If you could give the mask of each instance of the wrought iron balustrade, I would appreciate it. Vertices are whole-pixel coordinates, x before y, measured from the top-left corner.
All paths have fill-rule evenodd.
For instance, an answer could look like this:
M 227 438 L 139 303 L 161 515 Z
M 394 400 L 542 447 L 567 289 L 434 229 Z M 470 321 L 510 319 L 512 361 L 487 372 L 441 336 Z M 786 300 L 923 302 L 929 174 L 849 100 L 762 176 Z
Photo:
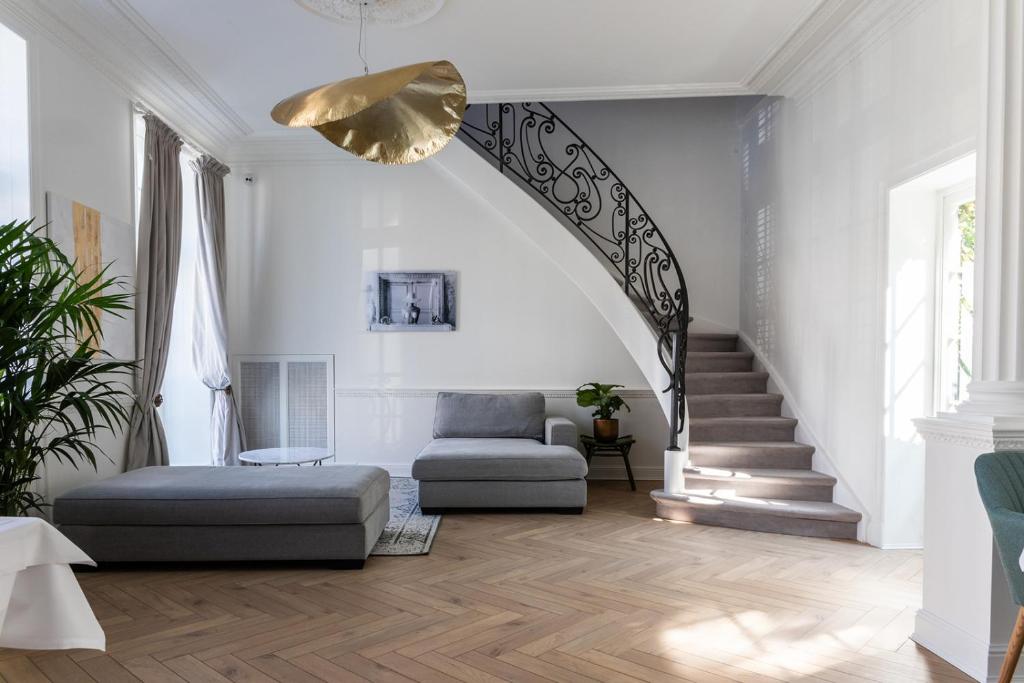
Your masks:
M 652 326 L 657 338 L 659 360 L 671 379 L 664 391 L 672 393 L 670 448 L 675 448 L 684 425 L 685 367 L 689 305 L 685 281 L 680 267 L 667 240 L 633 194 L 601 157 L 546 105 L 535 103 L 474 104 L 467 111 L 458 136 L 492 161 L 500 171 L 540 197 L 554 215 L 578 231 Z

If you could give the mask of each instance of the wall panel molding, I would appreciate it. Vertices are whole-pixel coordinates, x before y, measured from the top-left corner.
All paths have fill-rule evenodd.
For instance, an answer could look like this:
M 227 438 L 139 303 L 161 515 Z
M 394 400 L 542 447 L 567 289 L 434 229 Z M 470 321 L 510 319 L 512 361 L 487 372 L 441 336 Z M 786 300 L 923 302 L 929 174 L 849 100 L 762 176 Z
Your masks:
M 440 392 L 486 393 L 497 394 L 513 394 L 527 392 L 538 392 L 543 394 L 546 399 L 575 399 L 575 388 L 481 388 L 477 387 L 397 388 L 348 387 L 336 388 L 336 396 L 340 398 L 398 398 L 435 399 Z M 635 400 L 648 399 L 654 400 L 658 398 L 654 391 L 644 388 L 627 388 L 617 391 L 622 398 Z

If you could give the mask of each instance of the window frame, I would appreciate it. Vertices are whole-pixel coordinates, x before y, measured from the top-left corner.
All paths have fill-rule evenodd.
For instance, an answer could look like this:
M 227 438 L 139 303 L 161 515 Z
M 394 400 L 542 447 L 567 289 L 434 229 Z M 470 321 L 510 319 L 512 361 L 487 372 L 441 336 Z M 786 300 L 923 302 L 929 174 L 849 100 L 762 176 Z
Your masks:
M 935 264 L 936 294 L 935 298 L 934 355 L 936 359 L 934 377 L 934 409 L 936 414 L 951 411 L 966 398 L 962 395 L 956 400 L 946 401 L 953 379 L 951 375 L 950 351 L 946 347 L 947 332 L 953 322 L 949 314 L 954 308 L 950 301 L 954 297 L 959 307 L 960 292 L 952 287 L 949 277 L 951 273 L 962 270 L 959 256 L 962 237 L 959 228 L 958 209 L 963 204 L 977 201 L 975 179 L 971 178 L 940 190 L 937 194 L 937 213 L 938 219 Z

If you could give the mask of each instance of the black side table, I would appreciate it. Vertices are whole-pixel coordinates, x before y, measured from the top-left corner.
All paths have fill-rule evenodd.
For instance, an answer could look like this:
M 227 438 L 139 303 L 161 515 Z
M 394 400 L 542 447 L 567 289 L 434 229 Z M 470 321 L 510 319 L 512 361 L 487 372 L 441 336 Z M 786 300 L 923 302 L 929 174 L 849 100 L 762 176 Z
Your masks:
M 589 467 L 592 456 L 618 456 L 622 458 L 626 469 L 631 489 L 635 492 L 636 486 L 629 460 L 629 452 L 636 440 L 630 435 L 625 435 L 612 442 L 599 441 L 588 435 L 582 435 L 580 439 L 584 448 L 584 455 Z

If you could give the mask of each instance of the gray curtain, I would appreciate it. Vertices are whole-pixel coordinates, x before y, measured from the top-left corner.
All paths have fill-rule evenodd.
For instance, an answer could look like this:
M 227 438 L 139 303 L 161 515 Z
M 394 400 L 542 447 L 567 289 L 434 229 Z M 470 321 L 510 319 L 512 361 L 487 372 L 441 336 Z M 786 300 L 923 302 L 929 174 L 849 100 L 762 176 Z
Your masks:
M 197 245 L 197 259 L 195 275 L 195 303 L 193 323 L 193 366 L 200 379 L 213 393 L 211 420 L 211 452 L 213 465 L 239 465 L 238 456 L 245 446 L 239 415 L 232 392 L 228 353 L 226 309 L 226 248 L 224 194 L 224 176 L 230 172 L 229 168 L 211 157 L 204 155 L 190 163 L 195 175 L 199 231 Z
M 145 153 L 138 234 L 136 321 L 136 354 L 140 359 L 136 379 L 136 404 L 129 430 L 127 468 L 132 469 L 148 466 L 169 464 L 167 443 L 156 407 L 163 401 L 159 395 L 166 367 L 180 255 L 182 204 L 181 170 L 179 156 L 182 142 L 179 136 L 158 118 L 146 114 Z

